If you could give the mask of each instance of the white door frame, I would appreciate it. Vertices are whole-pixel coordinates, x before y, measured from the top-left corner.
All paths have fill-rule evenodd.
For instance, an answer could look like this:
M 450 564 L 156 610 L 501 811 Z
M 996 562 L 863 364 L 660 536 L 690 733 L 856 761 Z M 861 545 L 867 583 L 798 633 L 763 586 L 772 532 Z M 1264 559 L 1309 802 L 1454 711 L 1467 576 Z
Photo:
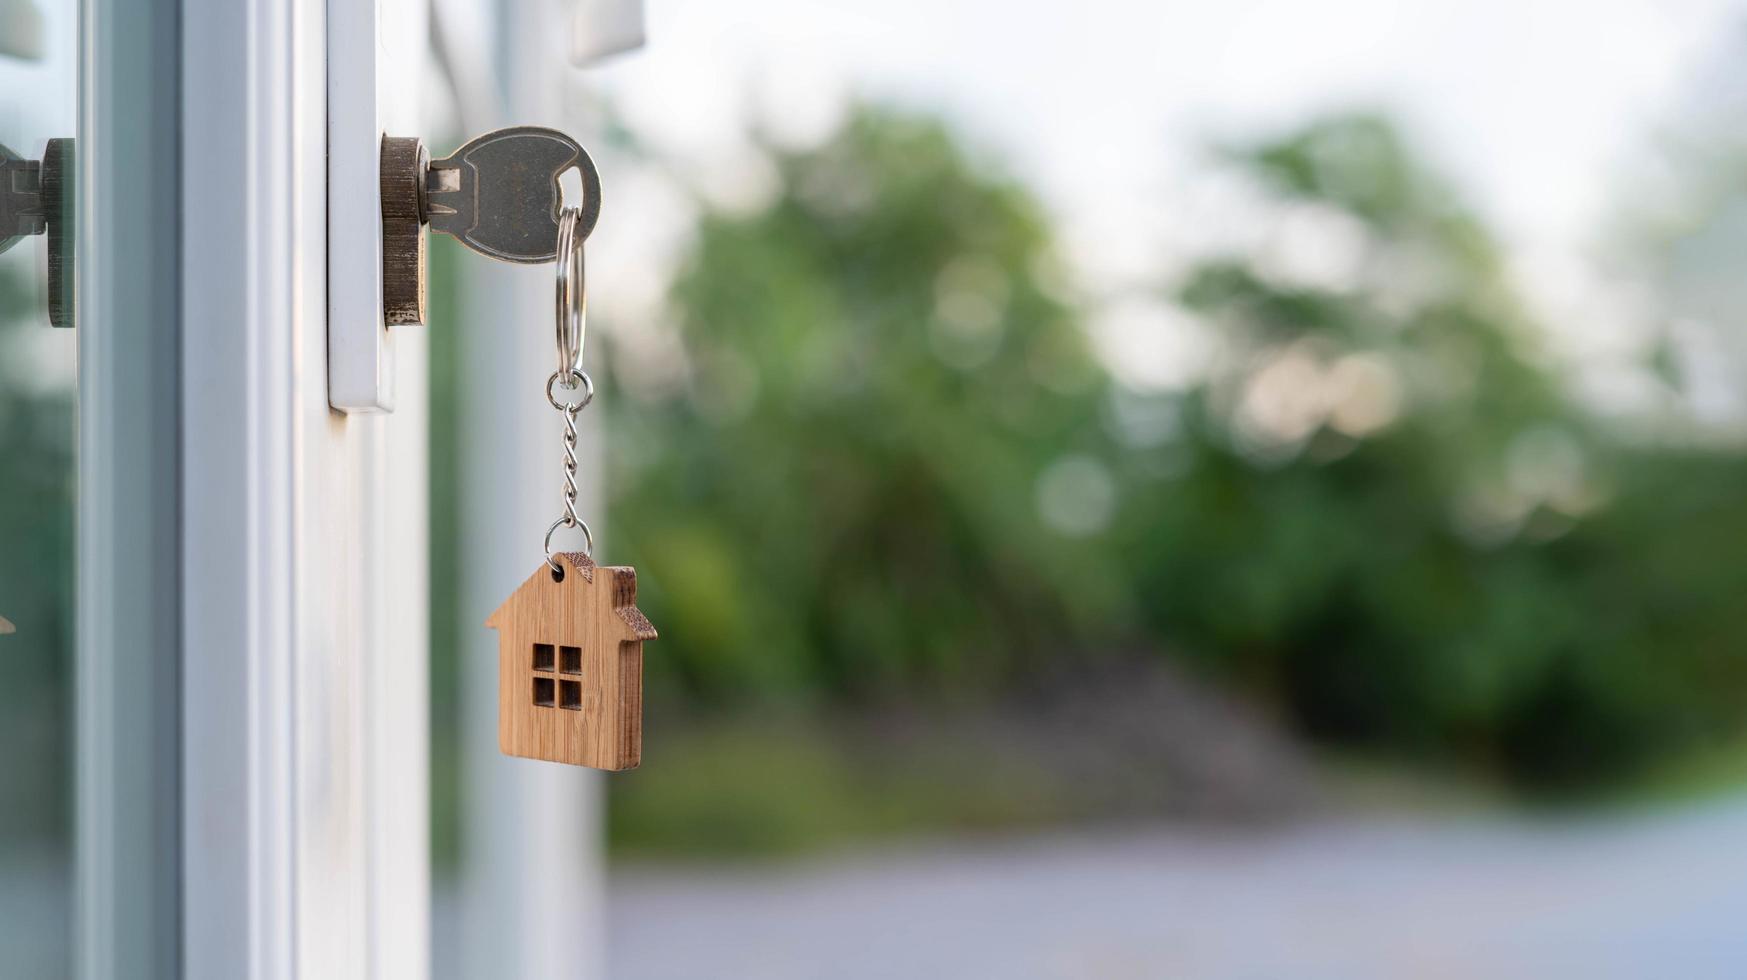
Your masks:
M 183 629 L 184 973 L 191 978 L 420 977 L 428 975 L 427 491 L 424 336 L 414 331 L 397 338 L 400 404 L 392 416 L 344 416 L 330 411 L 326 352 L 329 230 L 325 5 L 319 0 L 183 0 L 183 63 Z M 384 66 L 413 73 L 422 69 L 422 19 L 414 17 L 413 64 Z M 376 0 L 386 19 L 423 6 L 412 0 Z
M 77 883 L 78 970 L 82 977 L 420 977 L 428 974 L 425 376 L 421 335 L 401 343 L 403 404 L 395 416 L 349 419 L 329 412 L 325 354 L 327 229 L 323 0 L 85 0 L 81 65 L 80 427 Z
M 79 977 L 126 980 L 176 976 L 180 967 L 180 661 L 182 588 L 180 422 L 180 105 L 178 0 L 84 0 L 80 7 L 76 247 L 78 382 L 74 726 L 76 755 L 75 800 L 74 968 Z

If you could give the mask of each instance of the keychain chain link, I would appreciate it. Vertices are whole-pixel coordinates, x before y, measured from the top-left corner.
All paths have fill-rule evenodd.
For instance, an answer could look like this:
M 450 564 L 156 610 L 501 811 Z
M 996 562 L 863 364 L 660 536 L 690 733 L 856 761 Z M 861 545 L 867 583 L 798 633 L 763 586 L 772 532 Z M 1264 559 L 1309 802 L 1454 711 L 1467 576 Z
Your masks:
M 578 432 L 576 422 L 578 410 L 565 410 L 564 415 L 564 433 L 562 437 L 564 448 L 564 486 L 563 490 L 565 515 L 568 524 L 573 526 L 581 522 L 576 510 L 576 501 L 578 494 L 577 475 L 578 463 L 576 453 Z
M 582 240 L 576 233 L 581 211 L 567 206 L 560 215 L 557 258 L 556 333 L 559 369 L 550 376 L 546 385 L 546 396 L 549 403 L 564 416 L 563 447 L 563 514 L 545 533 L 544 548 L 547 562 L 555 575 L 563 574 L 551 546 L 552 535 L 560 528 L 580 529 L 584 535 L 585 553 L 592 557 L 594 542 L 589 525 L 578 515 L 576 503 L 578 495 L 577 416 L 594 398 L 593 380 L 580 367 L 586 324 L 586 295 L 583 277 Z M 581 396 L 575 401 L 560 401 L 558 391 L 577 392 L 580 388 Z
M 592 379 L 584 371 L 572 370 L 568 378 L 556 372 L 547 381 L 547 399 L 564 417 L 564 429 L 561 439 L 563 446 L 563 485 L 564 513 L 549 527 L 545 537 L 545 551 L 547 562 L 555 572 L 561 572 L 551 547 L 551 536 L 561 527 L 581 530 L 584 536 L 585 553 L 592 557 L 594 543 L 591 529 L 578 513 L 576 507 L 578 492 L 577 472 L 579 467 L 576 449 L 578 437 L 577 416 L 592 400 L 594 392 Z M 576 402 L 562 402 L 557 397 L 557 389 L 575 391 L 581 388 L 582 397 Z

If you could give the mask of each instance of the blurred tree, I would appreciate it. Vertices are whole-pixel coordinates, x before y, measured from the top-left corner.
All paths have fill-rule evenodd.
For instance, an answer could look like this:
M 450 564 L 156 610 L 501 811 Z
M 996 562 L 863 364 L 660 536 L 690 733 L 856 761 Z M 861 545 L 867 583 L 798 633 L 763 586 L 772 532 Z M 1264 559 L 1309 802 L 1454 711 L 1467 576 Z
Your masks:
M 1664 751 L 1739 729 L 1747 669 L 1736 654 L 1747 631 L 1747 568 L 1725 546 L 1747 523 L 1740 459 L 1624 443 L 1567 400 L 1485 229 L 1377 117 L 1336 117 L 1228 156 L 1274 216 L 1276 235 L 1194 266 L 1158 302 L 1208 338 L 1216 355 L 1185 390 L 1140 390 L 1114 382 L 1085 342 L 1083 306 L 1061 282 L 1042 209 L 1013 182 L 971 162 L 938 124 L 863 107 L 820 148 L 771 152 L 780 181 L 773 202 L 752 214 L 707 213 L 671 296 L 689 371 L 678 392 L 652 403 L 612 400 L 614 548 L 645 567 L 643 604 L 666 632 L 650 670 L 673 691 L 703 700 L 768 694 L 820 700 L 922 690 L 994 693 L 1051 662 L 1126 647 L 1178 652 L 1261 693 L 1318 738 L 1465 763 L 1543 786 L 1617 777 Z
M 1108 444 L 1096 422 L 1105 382 L 1067 305 L 1039 288 L 1035 271 L 1053 261 L 1046 223 L 1036 203 L 1012 181 L 977 171 L 937 123 L 866 109 L 816 151 L 775 154 L 782 190 L 772 205 L 749 217 L 708 214 L 672 294 L 691 372 L 684 392 L 656 407 L 616 400 L 613 517 L 622 548 L 646 568 L 644 606 L 665 629 L 663 654 L 650 662 L 695 695 L 759 692 L 860 695 L 934 685 L 978 691 L 1019 665 L 1073 649 L 1121 599 L 1121 582 L 1090 548 L 1070 547 L 1040 524 L 1032 493 L 1041 469 L 1063 454 L 1104 452 Z
M 1737 645 L 1747 621 L 1724 596 L 1747 576 L 1701 544 L 1676 559 L 1667 544 L 1747 520 L 1727 489 L 1744 474 L 1734 458 L 1692 458 L 1610 439 L 1567 400 L 1532 344 L 1538 332 L 1511 295 L 1497 247 L 1450 193 L 1416 164 L 1384 120 L 1358 116 L 1329 119 L 1234 156 L 1280 214 L 1326 226 L 1316 248 L 1342 247 L 1350 259 L 1322 282 L 1299 282 L 1264 249 L 1199 265 L 1175 297 L 1210 323 L 1224 346 L 1218 368 L 1181 402 L 1182 442 L 1157 449 L 1186 459 L 1127 511 L 1123 547 L 1152 629 L 1275 694 L 1313 735 L 1425 754 L 1453 754 L 1544 785 L 1616 776 L 1677 741 L 1728 727 L 1739 713 L 1743 664 L 1718 652 Z M 1688 607 L 1691 619 L 1666 615 L 1669 601 Z M 1145 473 L 1149 453 L 1135 452 L 1131 469 Z

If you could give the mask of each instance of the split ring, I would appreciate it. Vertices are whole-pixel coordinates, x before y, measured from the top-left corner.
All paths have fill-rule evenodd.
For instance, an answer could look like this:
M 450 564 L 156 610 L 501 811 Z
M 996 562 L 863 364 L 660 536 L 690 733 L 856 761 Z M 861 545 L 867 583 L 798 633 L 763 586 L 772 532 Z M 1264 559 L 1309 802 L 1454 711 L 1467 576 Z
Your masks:
M 571 516 L 567 515 L 560 518 L 551 525 L 546 533 L 544 540 L 544 548 L 548 565 L 556 572 L 562 572 L 555 559 L 555 555 L 551 546 L 552 536 L 560 527 L 573 526 L 580 528 L 584 537 L 584 554 L 592 558 L 594 543 L 592 533 L 587 523 L 579 518 L 572 521 Z
M 580 233 L 581 210 L 573 206 L 567 206 L 561 211 L 557 244 L 555 305 L 558 372 L 562 375 L 580 373 L 586 332 L 586 287 L 583 243 L 585 232 Z
M 594 395 L 593 381 L 587 373 L 579 370 L 572 370 L 567 373 L 563 372 L 555 372 L 550 376 L 546 385 L 546 397 L 554 409 L 568 413 L 579 412 L 591 402 Z M 569 391 L 575 391 L 580 384 L 583 391 L 581 399 L 573 403 L 560 402 L 556 396 L 557 386 Z M 565 383 L 560 386 L 561 378 Z

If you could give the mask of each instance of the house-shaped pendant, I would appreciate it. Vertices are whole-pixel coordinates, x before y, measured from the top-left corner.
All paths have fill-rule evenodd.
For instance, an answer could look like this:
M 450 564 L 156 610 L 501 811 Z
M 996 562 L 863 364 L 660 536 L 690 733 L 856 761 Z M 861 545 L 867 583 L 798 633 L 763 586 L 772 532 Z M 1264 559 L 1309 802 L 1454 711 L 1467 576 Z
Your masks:
M 554 555 L 560 572 L 543 563 L 485 622 L 499 633 L 499 745 L 504 754 L 611 770 L 633 769 L 641 762 L 642 642 L 657 638 L 656 629 L 635 605 L 636 577 L 631 567 L 598 566 L 581 552 Z

